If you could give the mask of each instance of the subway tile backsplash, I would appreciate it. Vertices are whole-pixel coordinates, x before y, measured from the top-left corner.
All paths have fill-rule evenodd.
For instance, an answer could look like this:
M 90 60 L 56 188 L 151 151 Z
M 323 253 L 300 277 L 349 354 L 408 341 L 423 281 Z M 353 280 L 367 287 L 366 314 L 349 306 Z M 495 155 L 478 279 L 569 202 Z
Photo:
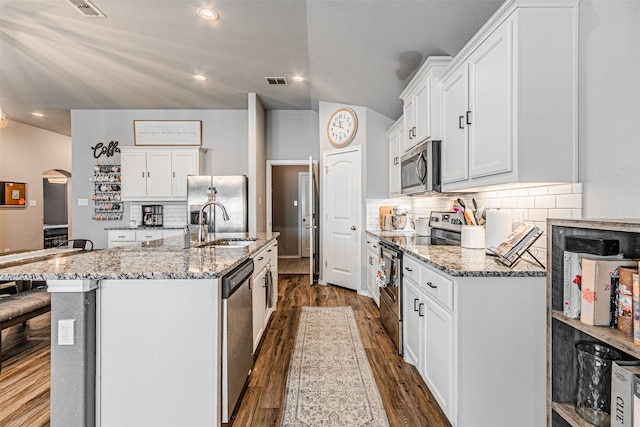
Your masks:
M 564 183 L 551 185 L 519 188 L 511 190 L 486 191 L 474 193 L 442 193 L 434 195 L 424 196 L 404 197 L 389 199 L 367 199 L 367 230 L 379 230 L 379 207 L 389 205 L 406 205 L 411 207 L 413 219 L 421 217 L 428 217 L 431 210 L 451 210 L 455 200 L 459 197 L 471 204 L 471 198 L 475 198 L 478 204 L 489 209 L 511 209 L 512 220 L 522 219 L 526 222 L 534 223 L 546 232 L 546 218 L 582 218 L 582 183 Z M 535 247 L 541 260 L 546 259 L 546 233 L 536 242 Z

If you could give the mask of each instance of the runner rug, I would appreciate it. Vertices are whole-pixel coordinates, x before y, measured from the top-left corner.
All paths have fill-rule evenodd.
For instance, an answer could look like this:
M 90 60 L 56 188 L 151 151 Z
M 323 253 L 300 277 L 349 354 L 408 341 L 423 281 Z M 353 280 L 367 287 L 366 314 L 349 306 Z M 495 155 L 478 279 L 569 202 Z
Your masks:
M 281 427 L 349 426 L 384 427 L 389 426 L 385 411 L 359 334 L 357 324 L 351 307 L 302 307 L 288 375 L 282 422 Z

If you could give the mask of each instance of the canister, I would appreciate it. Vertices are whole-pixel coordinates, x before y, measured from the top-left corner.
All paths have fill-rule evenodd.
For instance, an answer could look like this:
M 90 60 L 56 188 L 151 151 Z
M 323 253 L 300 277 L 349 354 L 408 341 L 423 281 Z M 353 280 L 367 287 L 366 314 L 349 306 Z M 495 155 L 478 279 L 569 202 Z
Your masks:
M 472 226 L 466 225 L 462 226 L 461 233 L 461 245 L 463 248 L 478 249 L 485 249 L 485 228 L 482 226 Z

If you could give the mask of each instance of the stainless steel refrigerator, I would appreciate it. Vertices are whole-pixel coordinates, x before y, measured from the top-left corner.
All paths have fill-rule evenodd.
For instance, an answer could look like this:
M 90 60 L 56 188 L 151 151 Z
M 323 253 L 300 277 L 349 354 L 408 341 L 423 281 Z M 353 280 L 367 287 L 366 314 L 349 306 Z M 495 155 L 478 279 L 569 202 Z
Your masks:
M 189 226 L 191 232 L 198 232 L 198 216 L 200 208 L 209 200 L 213 199 L 225 206 L 230 219 L 226 222 L 222 218 L 222 212 L 220 208 L 214 205 L 207 207 L 204 212 L 208 232 L 248 232 L 248 179 L 246 175 L 228 176 L 188 176 L 187 203 Z

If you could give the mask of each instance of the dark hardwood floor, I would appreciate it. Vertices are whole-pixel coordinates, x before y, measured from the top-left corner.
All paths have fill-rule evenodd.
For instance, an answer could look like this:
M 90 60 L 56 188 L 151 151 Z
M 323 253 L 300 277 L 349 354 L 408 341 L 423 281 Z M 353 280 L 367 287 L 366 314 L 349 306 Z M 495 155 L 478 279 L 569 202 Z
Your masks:
M 353 308 L 365 349 L 391 426 L 405 426 L 444 427 L 450 425 L 415 368 L 405 362 L 397 353 L 393 344 L 380 323 L 377 307 L 373 301 L 352 291 L 332 286 L 308 286 L 308 275 L 285 275 L 279 277 L 279 289 L 278 310 L 273 314 L 258 354 L 249 384 L 237 412 L 233 427 L 256 427 L 279 426 L 284 400 L 287 373 L 296 333 L 301 306 L 349 306 Z
M 445 427 L 450 425 L 443 414 L 415 368 L 405 362 L 396 352 L 391 341 L 386 334 L 378 318 L 378 309 L 371 299 L 359 295 L 355 292 L 332 286 L 309 286 L 307 275 L 288 275 L 280 275 L 278 310 L 273 314 L 261 345 L 249 384 L 237 412 L 233 427 L 256 427 L 279 426 L 284 402 L 287 373 L 299 318 L 299 307 L 304 306 L 352 306 L 359 327 L 361 336 L 391 427 L 406 426 Z M 26 328 L 19 324 L 2 332 L 2 370 L 0 374 L 0 427 L 36 427 L 49 425 L 50 351 L 50 314 L 45 314 L 29 321 Z

